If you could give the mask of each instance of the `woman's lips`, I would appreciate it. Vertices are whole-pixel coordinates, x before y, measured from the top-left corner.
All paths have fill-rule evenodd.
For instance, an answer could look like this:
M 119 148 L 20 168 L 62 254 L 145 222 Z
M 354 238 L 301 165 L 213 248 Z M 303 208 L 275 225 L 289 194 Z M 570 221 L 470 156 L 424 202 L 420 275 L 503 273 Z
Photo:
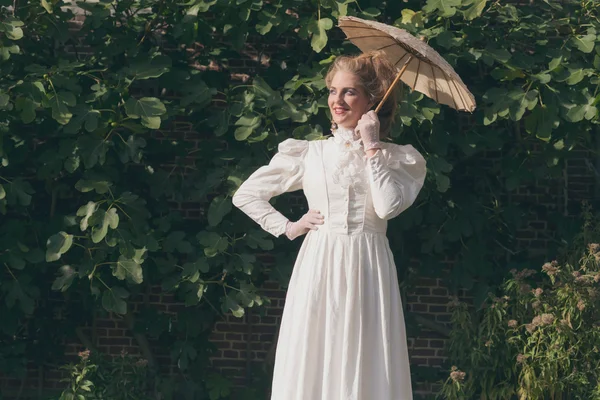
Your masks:
M 335 107 L 334 112 L 336 115 L 341 115 L 347 112 L 349 110 L 341 108 L 340 108 L 336 108 Z

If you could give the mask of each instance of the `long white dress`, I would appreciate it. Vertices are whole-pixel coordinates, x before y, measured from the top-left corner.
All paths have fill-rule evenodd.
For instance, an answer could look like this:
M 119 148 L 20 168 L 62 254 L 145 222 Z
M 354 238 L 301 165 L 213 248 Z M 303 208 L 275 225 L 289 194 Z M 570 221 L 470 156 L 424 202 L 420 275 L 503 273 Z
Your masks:
M 273 208 L 268 199 L 281 193 L 303 189 L 310 209 L 319 210 L 324 216 L 324 225 L 306 235 L 294 267 L 287 293 L 277 346 L 271 400 L 411 400 L 412 392 L 404 320 L 396 269 L 386 236 L 387 220 L 396 216 L 411 205 L 422 187 L 426 172 L 425 160 L 414 147 L 384 143 L 374 157 L 367 158 L 360 141 L 355 138 L 351 130 L 338 129 L 329 140 L 312 141 L 286 140 L 279 145 L 278 151 L 269 164 L 260 168 L 243 183 L 233 198 L 234 204 L 274 236 L 284 234 L 288 219 Z

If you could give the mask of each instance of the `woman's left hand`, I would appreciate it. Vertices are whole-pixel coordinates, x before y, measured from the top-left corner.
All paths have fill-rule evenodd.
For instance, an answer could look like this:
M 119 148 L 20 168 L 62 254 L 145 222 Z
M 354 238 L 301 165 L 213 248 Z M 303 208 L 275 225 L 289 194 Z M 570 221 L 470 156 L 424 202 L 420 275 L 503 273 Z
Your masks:
M 373 111 L 369 111 L 360 118 L 355 129 L 360 135 L 362 140 L 365 151 L 378 149 L 381 147 L 379 139 L 380 135 L 380 123 L 377 114 Z

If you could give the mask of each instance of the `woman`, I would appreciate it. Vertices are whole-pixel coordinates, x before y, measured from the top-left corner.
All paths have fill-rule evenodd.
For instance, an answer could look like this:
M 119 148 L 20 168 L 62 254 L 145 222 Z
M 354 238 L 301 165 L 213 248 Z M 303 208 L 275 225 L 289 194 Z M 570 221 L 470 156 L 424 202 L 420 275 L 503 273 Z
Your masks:
M 391 95 L 378 115 L 368 109 L 379 103 L 397 72 L 382 53 L 368 53 L 353 57 L 337 57 L 326 77 L 329 94 L 328 104 L 333 118 L 333 137 L 320 141 L 285 140 L 269 164 L 260 168 L 241 185 L 232 202 L 274 236 L 285 234 L 290 240 L 308 233 L 301 247 L 289 285 L 278 339 L 271 400 L 412 400 L 412 393 L 403 314 L 395 264 L 385 234 L 388 220 L 398 215 L 413 203 L 423 184 L 426 172 L 425 159 L 412 147 L 379 142 L 380 137 L 389 131 L 396 105 L 396 98 Z M 310 211 L 298 221 L 291 222 L 271 206 L 269 199 L 281 193 L 303 189 Z

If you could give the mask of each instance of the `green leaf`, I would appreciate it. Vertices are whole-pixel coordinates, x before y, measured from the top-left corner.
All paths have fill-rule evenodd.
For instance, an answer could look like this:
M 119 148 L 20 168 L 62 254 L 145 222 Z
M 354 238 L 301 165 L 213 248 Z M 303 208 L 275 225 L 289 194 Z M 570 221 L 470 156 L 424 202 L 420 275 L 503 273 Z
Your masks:
M 463 15 L 466 20 L 472 20 L 476 18 L 480 17 L 487 3 L 487 0 L 470 0 L 462 5 L 471 5 L 467 9 L 463 11 Z
M 201 231 L 197 236 L 199 242 L 204 248 L 204 252 L 206 256 L 210 258 L 215 256 L 227 250 L 229 243 L 227 239 L 221 236 L 214 232 Z
M 53 12 L 53 8 L 51 3 L 50 3 L 46 0 L 41 0 L 41 4 L 43 8 L 48 12 L 46 13 L 52 14 Z
M 142 124 L 144 126 L 151 129 L 156 129 L 160 128 L 161 119 L 159 116 L 166 113 L 165 105 L 157 98 L 151 97 L 145 97 L 138 99 L 131 97 L 125 102 L 125 109 L 128 116 L 135 119 L 141 118 Z
M 24 25 L 23 22 L 13 17 L 7 17 L 4 21 L 0 21 L 0 32 L 4 32 L 7 37 L 12 40 L 20 40 L 23 36 L 23 31 L 20 27 Z
M 85 166 L 88 169 L 92 168 L 98 164 L 103 165 L 105 161 L 107 152 L 109 148 L 109 144 L 103 138 L 93 134 L 87 134 L 89 135 L 80 136 L 77 140 L 77 147 L 82 158 Z
M 140 80 L 155 78 L 159 77 L 170 70 L 172 65 L 171 59 L 165 55 L 159 55 L 149 60 L 148 60 L 147 56 L 133 62 L 131 66 L 127 69 L 127 73 L 135 79 Z
M 231 311 L 234 316 L 238 318 L 242 318 L 244 316 L 245 312 L 244 308 L 240 306 L 235 298 L 229 294 L 224 298 L 222 309 L 225 312 Z
M 67 265 L 62 265 L 59 270 L 59 275 L 54 281 L 51 288 L 52 290 L 57 291 L 65 292 L 71 285 L 74 279 L 77 275 L 75 270 L 71 266 Z
M 91 132 L 95 131 L 98 127 L 98 121 L 101 116 L 100 112 L 87 105 L 79 104 L 73 108 L 74 117 L 65 125 L 64 129 L 66 133 L 74 134 L 80 131 L 82 126 L 84 126 L 86 131 Z
M 90 217 L 93 215 L 97 208 L 97 203 L 90 201 L 85 205 L 78 209 L 76 215 L 82 218 L 80 222 L 80 227 L 81 231 L 87 230 Z
M 511 53 L 507 50 L 502 48 L 497 48 L 490 46 L 488 46 L 485 50 L 486 54 L 490 56 L 493 59 L 499 62 L 504 64 L 508 62 L 511 58 L 512 57 Z
M 401 24 L 412 25 L 416 27 L 422 27 L 424 23 L 423 22 L 423 16 L 421 11 L 417 12 L 407 8 L 403 8 L 401 12 L 402 17 L 401 18 Z
M 26 181 L 21 178 L 15 178 L 6 188 L 6 199 L 9 205 L 16 205 L 29 206 L 31 202 L 32 196 L 35 192 L 30 183 Z
M 322 18 L 318 20 L 313 19 L 309 22 L 308 31 L 312 34 L 311 45 L 314 51 L 318 53 L 321 52 L 326 45 L 328 41 L 327 30 L 330 30 L 333 26 L 333 21 L 328 18 Z
M 6 61 L 10 59 L 11 54 L 18 54 L 20 53 L 20 49 L 18 45 L 16 45 L 4 46 L 1 42 L 0 44 L 0 59 Z
M 430 13 L 437 12 L 440 17 L 451 17 L 456 14 L 457 9 L 461 4 L 461 0 L 427 0 L 426 4 L 423 8 L 423 12 Z
M 94 225 L 92 228 L 92 239 L 93 243 L 98 243 L 104 239 L 108 232 L 108 228 L 117 229 L 119 222 L 119 216 L 115 208 L 111 208 L 106 212 L 103 210 L 98 210 L 93 214 L 92 219 Z
M 64 125 L 68 124 L 71 119 L 73 115 L 68 107 L 72 107 L 76 105 L 76 99 L 74 94 L 70 92 L 57 92 L 59 93 L 49 95 L 48 101 L 52 109 L 52 116 L 59 124 Z
M 531 134 L 533 134 L 540 139 L 547 141 L 549 140 L 552 134 L 552 130 L 559 126 L 560 122 L 558 111 L 555 107 L 542 105 L 535 108 L 531 114 L 526 117 L 525 122 L 526 131 Z
M 91 180 L 81 179 L 75 184 L 75 188 L 82 193 L 86 193 L 95 190 L 99 194 L 103 194 L 107 193 L 112 185 L 112 183 L 108 181 L 104 180 Z
M 378 9 L 374 7 L 370 7 L 368 8 L 363 10 L 362 13 L 363 16 L 370 19 L 374 19 L 380 15 L 381 15 L 381 10 Z
M 566 83 L 570 85 L 574 85 L 582 81 L 585 76 L 583 69 L 569 69 L 569 73 L 570 73 L 569 77 L 566 79 Z
M 10 96 L 8 94 L 4 93 L 0 93 L 0 108 L 6 108 L 8 105 L 10 100 Z
M 585 35 L 577 35 L 571 38 L 573 43 L 578 49 L 584 53 L 590 53 L 594 50 L 596 38 L 596 34 L 589 33 Z
M 230 212 L 232 208 L 232 203 L 230 197 L 220 196 L 216 196 L 212 201 L 209 207 L 208 212 L 208 221 L 210 226 L 215 226 L 219 224 L 222 220 L 224 216 Z
M 234 133 L 235 140 L 241 141 L 245 140 L 261 125 L 261 121 L 259 117 L 253 114 L 246 114 L 240 118 L 234 123 L 237 127 Z
M 48 238 L 46 245 L 47 246 L 46 255 L 46 261 L 49 262 L 56 261 L 71 248 L 73 241 L 73 236 L 62 231 Z
M 202 258 L 198 258 L 195 262 L 188 262 L 183 265 L 183 270 L 182 275 L 187 278 L 192 282 L 196 282 L 198 280 L 200 272 L 204 273 L 208 273 L 210 267 L 206 259 Z
M 113 275 L 121 280 L 128 279 L 134 283 L 138 284 L 142 283 L 143 279 L 143 271 L 140 263 L 132 259 L 128 259 L 124 256 L 120 256 L 117 262 L 113 267 Z
M 4 188 L 2 184 L 0 184 L 0 200 L 4 199 L 6 197 L 6 193 Z
M 20 111 L 20 117 L 23 123 L 28 124 L 34 121 L 36 117 L 36 109 L 38 105 L 34 101 L 27 97 L 18 97 L 15 102 L 15 104 L 17 111 Z
M 128 154 L 131 160 L 136 163 L 140 163 L 143 157 L 143 153 L 142 149 L 146 147 L 146 140 L 140 136 L 130 135 L 126 143 Z
M 123 300 L 129 297 L 129 293 L 126 289 L 117 286 L 113 286 L 113 287 L 105 291 L 102 296 L 102 305 L 105 310 L 109 312 L 112 312 L 123 315 L 127 313 L 127 303 Z
M 185 86 L 182 91 L 184 95 L 181 99 L 181 107 L 187 107 L 191 104 L 196 104 L 200 107 L 206 106 L 210 104 L 213 98 L 216 93 L 216 89 L 208 87 L 203 80 L 198 79 L 186 85 Z
M 550 71 L 554 71 L 557 67 L 561 65 L 563 58 L 562 56 L 558 56 L 560 57 L 553 58 L 550 62 L 548 66 L 548 70 Z

